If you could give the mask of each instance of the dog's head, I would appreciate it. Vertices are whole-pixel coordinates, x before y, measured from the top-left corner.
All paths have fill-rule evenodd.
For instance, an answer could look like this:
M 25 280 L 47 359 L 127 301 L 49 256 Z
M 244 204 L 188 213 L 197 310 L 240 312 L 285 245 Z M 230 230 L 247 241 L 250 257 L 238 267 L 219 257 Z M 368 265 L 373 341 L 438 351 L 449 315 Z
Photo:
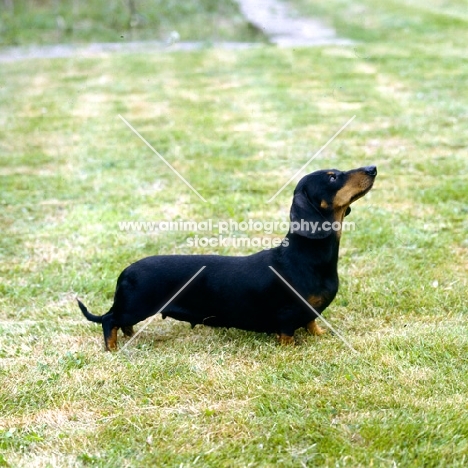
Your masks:
M 371 189 L 377 174 L 377 166 L 367 166 L 345 172 L 334 169 L 317 171 L 303 177 L 296 187 L 290 213 L 291 223 L 291 232 L 313 239 L 321 239 L 329 236 L 332 232 L 337 231 L 336 226 L 332 228 L 333 223 L 338 223 L 340 227 L 343 220 L 351 211 L 350 204 L 363 196 Z M 341 231 L 341 226 L 338 230 L 338 235 Z

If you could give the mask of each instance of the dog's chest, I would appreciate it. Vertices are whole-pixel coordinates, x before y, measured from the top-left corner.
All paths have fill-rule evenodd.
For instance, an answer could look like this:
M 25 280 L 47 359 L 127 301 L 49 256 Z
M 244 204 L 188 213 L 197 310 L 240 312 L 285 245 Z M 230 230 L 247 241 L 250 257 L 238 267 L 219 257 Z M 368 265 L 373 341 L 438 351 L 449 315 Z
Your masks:
M 307 297 L 307 302 L 315 309 L 320 311 L 326 308 L 332 301 L 336 294 L 324 293 L 326 294 L 312 294 Z
M 303 295 L 306 299 L 309 304 L 316 309 L 321 311 L 325 309 L 332 302 L 335 297 L 337 293 L 339 284 L 338 278 L 337 276 L 310 283 L 306 289 L 306 294 Z

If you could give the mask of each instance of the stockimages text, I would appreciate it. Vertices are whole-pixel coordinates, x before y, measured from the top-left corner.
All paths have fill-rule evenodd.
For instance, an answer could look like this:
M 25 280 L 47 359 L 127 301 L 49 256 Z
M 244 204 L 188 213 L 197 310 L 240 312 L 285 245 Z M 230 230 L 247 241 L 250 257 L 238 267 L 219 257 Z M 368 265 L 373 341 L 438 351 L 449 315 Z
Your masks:
M 355 223 L 345 221 L 341 222 L 335 221 L 314 222 L 303 220 L 291 222 L 287 221 L 268 221 L 249 219 L 240 221 L 230 220 L 218 220 L 208 219 L 203 221 L 183 220 L 137 221 L 122 221 L 118 223 L 120 231 L 135 232 L 185 232 L 189 233 L 186 239 L 187 246 L 198 247 L 248 247 L 267 248 L 276 247 L 280 245 L 287 247 L 289 243 L 288 237 L 284 237 L 286 232 L 290 231 L 291 233 L 304 232 L 316 233 L 334 231 L 355 231 Z

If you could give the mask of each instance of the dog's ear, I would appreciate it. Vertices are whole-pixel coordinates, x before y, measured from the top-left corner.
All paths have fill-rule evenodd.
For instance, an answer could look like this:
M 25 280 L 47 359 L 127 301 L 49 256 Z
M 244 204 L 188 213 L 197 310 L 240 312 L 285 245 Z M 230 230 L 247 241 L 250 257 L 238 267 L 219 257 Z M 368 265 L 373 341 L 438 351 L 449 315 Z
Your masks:
M 351 213 L 351 209 L 348 205 L 348 207 L 345 212 L 345 217 L 349 215 Z
M 323 213 L 319 203 L 315 203 L 309 199 L 303 191 L 299 191 L 294 195 L 290 213 L 290 219 L 291 221 L 290 232 L 312 239 L 322 239 L 328 237 L 332 232 L 331 228 L 327 230 L 323 229 L 323 223 L 329 221 L 325 213 Z

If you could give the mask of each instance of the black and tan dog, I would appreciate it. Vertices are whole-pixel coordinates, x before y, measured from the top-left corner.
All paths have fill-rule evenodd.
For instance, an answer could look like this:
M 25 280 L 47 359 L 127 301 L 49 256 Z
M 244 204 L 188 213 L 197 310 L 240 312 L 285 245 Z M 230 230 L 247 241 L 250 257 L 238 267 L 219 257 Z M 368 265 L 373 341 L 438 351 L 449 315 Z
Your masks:
M 204 266 L 203 271 L 162 310 L 162 316 L 188 322 L 193 326 L 201 324 L 217 327 L 233 327 L 246 330 L 277 334 L 281 343 L 294 343 L 294 331 L 303 326 L 312 334 L 319 335 L 325 332 L 316 323 L 317 313 L 321 314 L 334 298 L 338 290 L 337 264 L 342 221 L 350 211 L 349 205 L 367 193 L 371 188 L 377 173 L 375 165 L 344 172 L 337 170 L 320 170 L 303 177 L 295 189 L 290 215 L 291 226 L 282 245 L 249 256 L 237 257 L 210 255 L 164 255 L 147 257 L 127 267 L 118 278 L 113 305 L 104 316 L 95 316 L 78 300 L 79 307 L 88 320 L 102 324 L 106 350 L 117 349 L 117 332 L 120 327 L 126 336 L 133 335 L 133 325 L 155 314 Z M 270 266 L 314 308 L 310 309 L 277 275 Z

